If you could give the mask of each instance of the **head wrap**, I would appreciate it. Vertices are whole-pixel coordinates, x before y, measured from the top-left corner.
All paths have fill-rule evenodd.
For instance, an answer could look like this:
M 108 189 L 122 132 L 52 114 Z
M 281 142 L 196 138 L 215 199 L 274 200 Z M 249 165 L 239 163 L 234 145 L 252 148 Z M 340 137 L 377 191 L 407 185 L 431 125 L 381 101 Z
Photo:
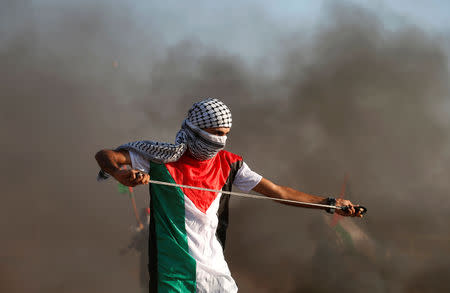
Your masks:
M 232 124 L 231 112 L 227 106 L 222 102 L 217 99 L 213 98 L 209 98 L 193 104 L 193 106 L 189 109 L 188 114 L 187 120 L 191 123 L 197 127 L 201 129 L 221 127 L 227 128 L 231 128 Z
M 132 142 L 120 146 L 115 150 L 133 150 L 152 162 L 161 163 L 175 162 L 188 150 L 195 159 L 202 160 L 212 159 L 217 153 L 225 147 L 227 137 L 214 135 L 202 130 L 208 128 L 224 127 L 229 128 L 232 124 L 231 112 L 227 106 L 219 100 L 214 98 L 208 98 L 196 103 L 189 109 L 187 118 L 183 122 L 181 128 L 175 137 L 175 144 L 150 141 L 149 140 Z

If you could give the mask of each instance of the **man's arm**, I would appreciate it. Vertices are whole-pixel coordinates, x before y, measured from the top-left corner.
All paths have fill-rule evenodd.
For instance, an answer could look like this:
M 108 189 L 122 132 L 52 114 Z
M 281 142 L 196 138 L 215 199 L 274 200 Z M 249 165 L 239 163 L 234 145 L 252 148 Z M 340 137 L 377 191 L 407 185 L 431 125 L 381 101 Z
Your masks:
M 112 176 L 118 181 L 124 185 L 133 187 L 140 184 L 148 184 L 150 178 L 148 174 L 144 174 L 138 170 L 131 169 L 131 170 L 122 169 L 123 166 L 127 165 L 132 166 L 130 155 L 127 150 L 121 150 L 117 151 L 111 150 L 102 150 L 96 153 L 95 158 L 97 162 L 101 169 Z M 138 176 L 138 174 L 143 174 L 143 176 Z
M 261 180 L 252 190 L 266 196 L 274 198 L 291 200 L 304 202 L 308 203 L 323 204 L 327 205 L 327 199 L 323 197 L 311 195 L 288 187 L 278 185 L 263 177 Z M 349 206 L 349 210 L 345 211 L 336 208 L 336 213 L 337 213 L 343 216 L 353 216 L 362 217 L 362 214 L 356 212 L 354 206 L 350 201 L 342 199 L 336 199 L 336 206 Z M 287 204 L 302 207 L 321 209 L 325 210 L 327 208 L 321 207 L 304 205 L 302 204 L 289 203 Z

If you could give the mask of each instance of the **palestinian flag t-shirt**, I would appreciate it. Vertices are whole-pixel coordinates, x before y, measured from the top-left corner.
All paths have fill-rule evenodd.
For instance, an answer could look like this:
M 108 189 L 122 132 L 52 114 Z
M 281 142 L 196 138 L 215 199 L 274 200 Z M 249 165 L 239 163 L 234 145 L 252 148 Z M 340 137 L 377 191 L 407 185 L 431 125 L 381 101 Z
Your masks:
M 149 256 L 150 292 L 237 292 L 237 288 L 224 257 L 223 251 L 225 247 L 226 231 L 228 224 L 228 209 L 229 195 L 205 191 L 154 184 L 150 184 L 150 214 L 151 218 L 150 223 Z M 230 191 L 233 184 L 243 191 L 248 191 L 258 184 L 262 177 L 251 170 L 238 155 L 222 150 L 211 160 L 199 161 L 185 154 L 176 162 L 161 164 L 146 161 L 139 154 L 129 151 L 133 167 L 149 173 L 151 179 L 184 185 L 201 187 L 218 190 Z

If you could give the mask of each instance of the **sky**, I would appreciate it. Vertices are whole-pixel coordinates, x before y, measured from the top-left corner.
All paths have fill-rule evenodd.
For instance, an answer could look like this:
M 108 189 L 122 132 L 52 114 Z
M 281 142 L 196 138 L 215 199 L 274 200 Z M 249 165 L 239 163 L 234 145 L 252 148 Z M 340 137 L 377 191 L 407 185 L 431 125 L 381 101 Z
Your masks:
M 315 29 L 316 25 L 323 20 L 318 17 L 323 11 L 326 4 L 343 2 L 330 0 L 306 1 L 267 1 L 244 0 L 243 1 L 225 1 L 218 3 L 214 3 L 207 1 L 196 1 L 188 3 L 181 3 L 177 1 L 167 1 L 160 7 L 156 4 L 158 14 L 167 21 L 164 30 L 168 32 L 166 39 L 169 43 L 173 43 L 184 37 L 191 35 L 208 44 L 227 49 L 240 55 L 244 54 L 247 59 L 260 56 L 261 52 L 258 48 L 270 46 L 270 42 L 277 42 L 276 36 L 280 32 L 296 32 L 301 28 L 302 32 Z M 448 15 L 450 8 L 450 3 L 446 1 L 435 0 L 429 1 L 409 1 L 403 0 L 391 1 L 354 0 L 345 2 L 358 4 L 372 9 L 383 16 L 385 24 L 393 26 L 408 24 L 413 24 L 425 30 L 440 34 L 449 34 L 450 28 L 450 21 Z M 146 9 L 155 9 L 154 3 L 147 4 L 142 3 L 135 9 L 138 16 L 146 13 Z M 228 28 L 231 22 L 240 28 L 236 31 L 231 32 Z M 179 21 L 183 23 L 182 29 L 175 24 Z M 245 19 L 252 19 L 247 23 Z M 219 18 L 216 14 L 220 11 Z M 235 24 L 234 20 L 239 20 Z

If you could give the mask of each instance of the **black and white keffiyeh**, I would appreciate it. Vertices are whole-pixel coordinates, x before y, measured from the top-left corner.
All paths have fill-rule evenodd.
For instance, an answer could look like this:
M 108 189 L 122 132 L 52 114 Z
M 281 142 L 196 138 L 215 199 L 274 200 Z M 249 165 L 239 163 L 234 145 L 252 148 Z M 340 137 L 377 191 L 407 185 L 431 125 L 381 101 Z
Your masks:
M 201 129 L 209 128 L 222 127 L 231 128 L 232 124 L 231 112 L 227 106 L 222 102 L 217 99 L 213 98 L 209 98 L 202 101 L 196 103 L 192 106 L 188 112 L 188 116 L 187 120 L 197 127 Z
M 192 156 L 199 160 L 205 160 L 213 158 L 217 153 L 225 147 L 227 137 L 214 135 L 202 130 L 208 128 L 224 127 L 230 128 L 232 124 L 231 112 L 227 106 L 219 100 L 214 98 L 208 98 L 194 104 L 188 111 L 188 116 L 183 122 L 181 128 L 175 137 L 175 144 L 150 141 L 147 140 L 132 142 L 120 146 L 115 150 L 131 150 L 136 152 L 148 160 L 157 163 L 167 163 L 177 161 L 188 149 Z M 99 180 L 108 178 L 104 172 L 100 171 L 98 178 Z

